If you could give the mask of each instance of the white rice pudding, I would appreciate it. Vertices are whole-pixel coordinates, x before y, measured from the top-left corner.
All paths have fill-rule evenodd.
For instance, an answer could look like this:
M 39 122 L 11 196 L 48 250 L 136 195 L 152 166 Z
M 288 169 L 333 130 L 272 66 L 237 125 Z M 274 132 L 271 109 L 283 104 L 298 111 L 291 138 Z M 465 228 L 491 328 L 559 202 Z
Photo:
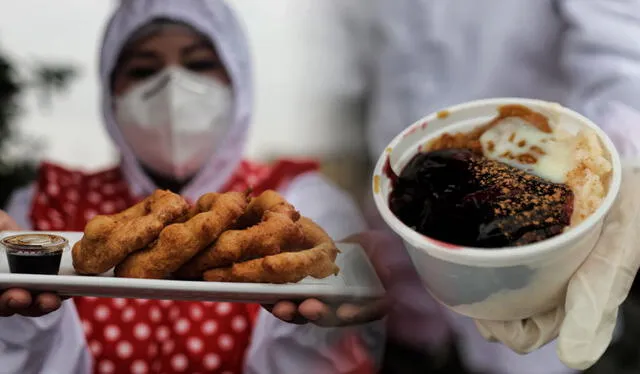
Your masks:
M 544 131 L 539 126 L 534 126 L 521 117 L 506 117 L 496 122 L 481 135 L 479 139 L 483 153 L 486 157 L 497 160 L 526 171 L 552 182 L 565 184 L 574 192 L 574 207 L 570 226 L 575 226 L 595 212 L 605 198 L 612 169 L 611 163 L 597 135 L 589 129 L 581 129 L 575 134 L 562 130 L 561 124 L 554 123 L 549 117 L 548 122 L 551 131 Z

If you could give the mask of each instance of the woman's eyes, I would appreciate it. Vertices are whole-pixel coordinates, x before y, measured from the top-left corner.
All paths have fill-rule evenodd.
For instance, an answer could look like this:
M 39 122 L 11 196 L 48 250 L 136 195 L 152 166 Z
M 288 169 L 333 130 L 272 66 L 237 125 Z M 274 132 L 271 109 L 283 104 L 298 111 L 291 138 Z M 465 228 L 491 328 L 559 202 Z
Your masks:
M 183 67 L 191 71 L 199 73 L 216 71 L 224 68 L 221 63 L 215 60 L 197 60 L 183 63 Z M 158 73 L 163 68 L 153 67 L 131 67 L 126 70 L 126 74 L 127 78 L 138 81 L 146 79 Z
M 156 68 L 146 68 L 141 67 L 137 68 L 131 68 L 127 70 L 126 75 L 130 78 L 136 80 L 142 80 L 152 76 L 158 72 L 159 70 Z
M 188 69 L 195 72 L 207 72 L 220 69 L 222 68 L 222 64 L 220 62 L 213 60 L 202 60 L 198 61 L 185 62 L 184 67 Z

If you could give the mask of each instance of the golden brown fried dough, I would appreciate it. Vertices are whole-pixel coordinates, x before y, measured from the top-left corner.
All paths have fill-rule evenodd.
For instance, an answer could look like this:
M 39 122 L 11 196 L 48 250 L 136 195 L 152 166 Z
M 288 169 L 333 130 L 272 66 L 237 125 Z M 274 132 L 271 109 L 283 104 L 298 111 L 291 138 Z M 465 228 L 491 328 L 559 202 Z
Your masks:
M 164 279 L 174 272 L 195 255 L 216 240 L 221 233 L 230 228 L 245 211 L 247 206 L 247 196 L 243 193 L 232 192 L 221 194 L 215 193 L 207 194 L 201 197 L 196 205 L 200 209 L 207 210 L 197 214 L 186 222 L 169 225 L 161 231 L 157 241 L 148 247 L 131 254 L 115 267 L 115 275 L 119 277 L 157 279 Z
M 297 221 L 300 217 L 300 213 L 277 192 L 272 190 L 267 190 L 260 194 L 259 196 L 252 198 L 245 213 L 238 221 L 238 229 L 246 228 L 258 224 L 262 219 L 266 211 L 269 211 L 279 213 L 289 216 L 290 220 Z
M 124 259 L 131 253 L 146 246 L 157 238 L 163 228 L 183 216 L 189 209 L 188 203 L 178 195 L 167 191 L 157 190 L 150 196 L 139 203 L 120 213 L 108 216 L 104 215 L 95 216 L 86 226 L 83 238 L 73 246 L 72 259 L 74 268 L 77 273 L 87 275 L 96 275 L 106 272 Z
M 334 262 L 339 252 L 333 241 L 324 230 L 308 218 L 302 217 L 297 224 L 301 227 L 304 237 L 302 247 L 289 248 L 289 252 L 285 252 L 252 260 L 236 263 L 228 267 L 211 269 L 204 273 L 203 278 L 208 281 L 229 282 L 275 283 L 292 283 L 297 282 L 309 276 L 320 279 L 339 273 L 339 269 Z
M 254 258 L 277 254 L 285 247 L 303 243 L 304 235 L 300 226 L 293 222 L 288 215 L 267 211 L 264 216 L 263 221 L 256 225 L 244 230 L 232 230 L 224 232 L 214 244 L 197 255 L 178 270 L 175 277 L 186 279 L 200 279 L 204 271 L 212 268 L 225 267 L 229 266 L 236 262 L 246 261 Z
M 206 281 L 227 282 L 272 283 L 278 284 L 298 282 L 309 276 L 319 279 L 338 274 L 339 269 L 332 259 L 332 253 L 335 253 L 335 247 L 328 243 L 324 243 L 311 249 L 294 252 L 287 252 L 235 264 L 230 267 L 209 270 L 205 272 L 203 276 Z

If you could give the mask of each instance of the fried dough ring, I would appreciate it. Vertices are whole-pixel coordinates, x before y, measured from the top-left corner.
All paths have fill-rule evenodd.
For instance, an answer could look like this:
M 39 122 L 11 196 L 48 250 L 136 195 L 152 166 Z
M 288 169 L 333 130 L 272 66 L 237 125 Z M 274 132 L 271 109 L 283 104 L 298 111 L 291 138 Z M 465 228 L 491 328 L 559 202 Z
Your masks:
M 277 254 L 281 252 L 282 248 L 303 244 L 304 236 L 302 229 L 286 214 L 267 211 L 264 215 L 262 222 L 245 230 L 232 230 L 224 232 L 214 244 L 194 257 L 177 271 L 176 277 L 184 279 L 200 279 L 204 271 L 209 269 L 230 266 L 236 262 L 246 261 L 254 258 Z
M 186 214 L 189 208 L 188 204 L 182 197 L 169 191 L 157 190 L 150 196 L 131 207 L 117 214 L 111 215 L 99 215 L 90 220 L 86 226 L 83 238 L 74 245 L 72 252 L 73 267 L 77 273 L 85 275 L 95 275 L 103 273 L 110 269 L 123 260 L 131 253 L 146 246 L 157 238 L 163 228 Z
M 223 194 L 213 193 L 203 195 L 195 205 L 200 212 L 185 222 L 172 224 L 166 227 L 161 231 L 157 240 L 148 247 L 131 254 L 115 267 L 115 275 L 119 277 L 154 279 L 162 279 L 166 278 L 199 252 L 211 244 L 221 233 L 230 228 L 245 211 L 247 207 L 247 197 L 245 193 L 231 192 Z
M 294 222 L 300 218 L 299 212 L 277 192 L 273 190 L 267 190 L 256 197 L 252 198 L 245 213 L 238 221 L 238 228 L 240 229 L 249 227 L 259 223 L 262 219 L 265 212 L 269 211 L 283 214 L 288 216 Z
M 303 217 L 298 221 L 305 235 L 305 242 L 306 246 L 312 245 L 312 248 L 282 253 L 235 264 L 229 267 L 213 269 L 206 271 L 203 276 L 205 281 L 228 282 L 271 283 L 279 284 L 288 283 L 296 283 L 309 276 L 319 279 L 338 274 L 339 268 L 334 262 L 339 252 L 334 243 L 324 230 L 309 219 Z

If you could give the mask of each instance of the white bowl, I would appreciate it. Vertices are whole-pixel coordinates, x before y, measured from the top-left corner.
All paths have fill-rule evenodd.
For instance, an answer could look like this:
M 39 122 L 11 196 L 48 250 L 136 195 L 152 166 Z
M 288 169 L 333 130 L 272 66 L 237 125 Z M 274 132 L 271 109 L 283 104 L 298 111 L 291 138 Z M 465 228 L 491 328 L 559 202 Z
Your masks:
M 582 115 L 556 104 L 537 100 L 513 98 L 500 98 L 464 103 L 427 116 L 407 128 L 394 139 L 380 157 L 375 168 L 373 179 L 374 199 L 378 210 L 388 226 L 402 238 L 415 266 L 425 285 L 435 298 L 454 311 L 473 318 L 492 320 L 510 320 L 526 318 L 549 310 L 558 305 L 565 293 L 568 281 L 593 248 L 600 234 L 603 221 L 619 192 L 621 180 L 620 157 L 612 142 L 600 128 Z M 405 225 L 391 211 L 388 205 L 392 184 L 384 169 L 387 162 L 395 173 L 399 174 L 407 163 L 418 153 L 421 146 L 445 133 L 465 132 L 475 127 L 486 123 L 497 116 L 499 107 L 511 104 L 520 104 L 547 115 L 552 122 L 559 124 L 568 131 L 585 128 L 595 131 L 609 156 L 613 168 L 607 195 L 597 211 L 577 226 L 564 233 L 546 240 L 524 246 L 495 249 L 487 249 L 453 246 L 428 238 Z

